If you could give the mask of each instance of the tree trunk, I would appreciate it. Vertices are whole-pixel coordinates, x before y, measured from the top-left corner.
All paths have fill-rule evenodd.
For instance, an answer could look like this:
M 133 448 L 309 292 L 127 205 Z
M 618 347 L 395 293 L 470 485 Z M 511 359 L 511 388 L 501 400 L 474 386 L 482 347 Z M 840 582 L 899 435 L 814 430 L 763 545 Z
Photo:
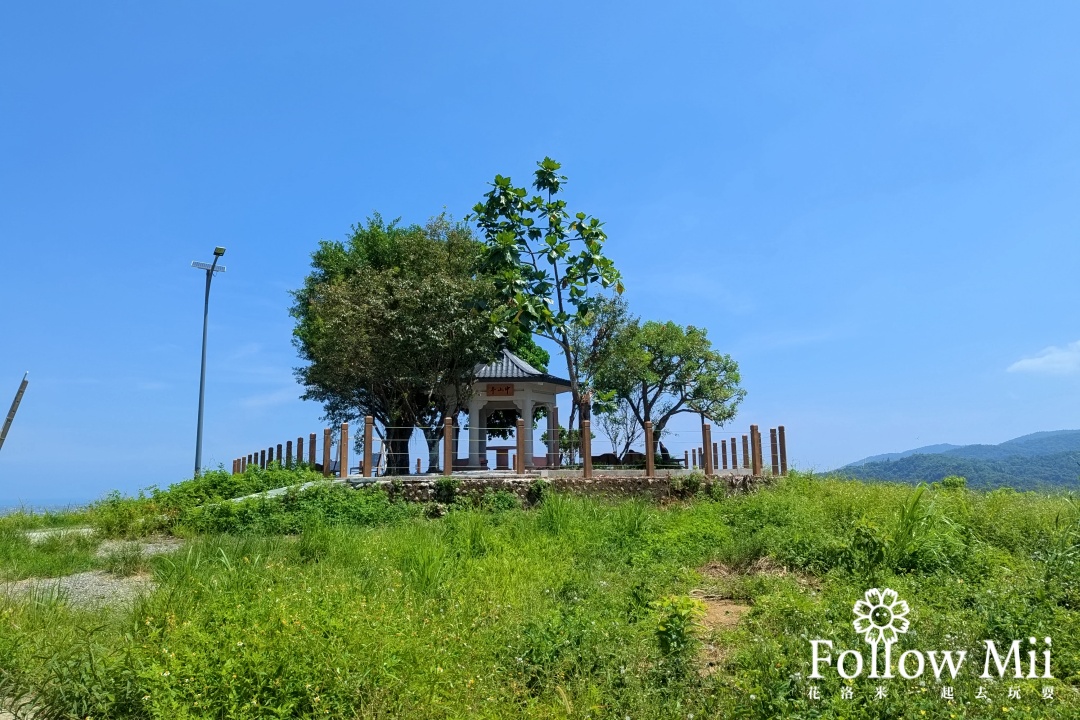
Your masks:
M 388 427 L 386 431 L 386 440 L 383 448 L 387 452 L 386 465 L 386 475 L 406 475 L 410 472 L 409 463 L 409 442 L 414 428 Z
M 642 430 L 644 433 L 644 423 L 651 421 L 651 404 L 649 403 L 647 391 L 648 387 L 646 381 L 642 381 L 642 407 L 643 415 Z M 653 430 L 653 447 L 649 448 L 647 452 L 651 452 L 654 457 L 657 455 L 662 427 L 654 425 Z

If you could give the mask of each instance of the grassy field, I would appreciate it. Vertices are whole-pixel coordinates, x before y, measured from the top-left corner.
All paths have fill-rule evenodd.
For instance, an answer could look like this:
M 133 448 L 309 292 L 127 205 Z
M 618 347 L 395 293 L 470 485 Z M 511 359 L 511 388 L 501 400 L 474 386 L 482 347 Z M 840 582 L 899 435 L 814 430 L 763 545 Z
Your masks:
M 970 491 L 954 480 L 932 488 L 853 482 L 795 474 L 753 494 L 724 497 L 697 496 L 661 506 L 634 500 L 609 501 L 545 494 L 539 505 L 522 510 L 507 496 L 489 496 L 481 506 L 455 503 L 443 518 L 426 519 L 422 508 L 391 502 L 377 491 L 357 492 L 326 487 L 276 500 L 218 504 L 219 499 L 310 478 L 279 470 L 233 478 L 222 472 L 135 500 L 113 496 L 68 519 L 18 515 L 0 518 L 0 581 L 110 567 L 92 552 L 102 537 L 170 533 L 188 539 L 184 549 L 144 561 L 157 586 L 132 606 L 90 609 L 42 594 L 0 599 L 0 697 L 33 697 L 41 717 L 148 718 L 380 717 L 385 718 L 769 718 L 1080 717 L 1080 510 L 1071 495 Z M 907 650 L 967 650 L 968 658 L 955 680 L 926 671 L 918 678 L 844 679 L 823 663 L 821 679 L 812 679 L 811 639 L 831 640 L 833 662 L 844 649 L 861 650 L 869 665 L 870 648 L 852 626 L 854 603 L 871 587 L 894 589 L 909 604 L 910 627 L 894 645 L 893 662 Z M 1011 640 L 1022 640 L 1024 674 L 1029 646 L 1042 653 L 1044 637 L 1052 637 L 1052 679 L 981 679 L 986 639 L 1007 651 Z M 21 532 L 41 524 L 96 526 L 99 536 L 31 543 Z

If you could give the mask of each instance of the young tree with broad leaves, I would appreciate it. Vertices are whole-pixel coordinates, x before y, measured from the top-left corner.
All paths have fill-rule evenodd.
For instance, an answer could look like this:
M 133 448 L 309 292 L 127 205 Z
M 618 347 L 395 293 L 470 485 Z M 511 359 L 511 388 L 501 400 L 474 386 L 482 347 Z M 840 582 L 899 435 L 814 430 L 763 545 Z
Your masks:
M 476 204 L 470 217 L 478 227 L 485 243 L 483 271 L 493 279 L 496 301 L 491 308 L 494 326 L 517 324 L 525 331 L 553 341 L 564 355 L 574 408 L 582 408 L 591 395 L 591 388 L 583 383 L 580 367 L 573 351 L 571 334 L 573 321 L 586 316 L 595 297 L 593 290 L 612 287 L 620 295 L 623 289 L 620 275 L 612 261 L 603 254 L 603 244 L 607 238 L 600 221 L 581 212 L 571 216 L 559 194 L 567 178 L 558 172 L 562 166 L 549 157 L 537 163 L 533 184 L 537 194 L 530 197 L 526 188 L 514 186 L 509 177 L 497 175 L 483 202 Z

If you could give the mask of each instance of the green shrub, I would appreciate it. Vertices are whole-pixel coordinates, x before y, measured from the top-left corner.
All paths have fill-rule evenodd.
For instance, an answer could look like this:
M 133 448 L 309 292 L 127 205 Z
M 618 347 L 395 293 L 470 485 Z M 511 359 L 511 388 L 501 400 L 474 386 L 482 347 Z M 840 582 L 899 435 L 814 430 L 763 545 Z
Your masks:
M 448 553 L 440 533 L 427 527 L 419 526 L 413 529 L 411 541 L 405 548 L 400 561 L 400 568 L 411 589 L 421 597 L 430 596 L 437 591 L 444 577 L 448 572 Z
M 469 558 L 482 557 L 495 547 L 488 523 L 488 518 L 480 511 L 464 511 L 453 514 L 448 520 L 448 527 L 454 544 L 461 556 Z
M 541 504 L 550 491 L 551 486 L 549 481 L 541 477 L 537 477 L 531 482 L 526 495 L 526 502 L 531 506 L 535 506 Z
M 439 477 L 434 484 L 434 497 L 437 502 L 448 504 L 453 503 L 457 497 L 460 481 L 452 476 L 448 476 L 444 475 Z
M 268 490 L 299 485 L 326 479 L 321 474 L 303 465 L 287 469 L 275 461 L 265 469 L 249 464 L 244 473 L 234 474 L 223 469 L 208 471 L 194 478 L 172 485 L 165 490 L 152 489 L 152 498 L 165 508 L 188 508 L 208 503 L 250 495 Z
M 671 478 L 671 488 L 672 492 L 676 497 L 683 498 L 688 498 L 697 494 L 700 490 L 705 479 L 704 473 L 694 469 L 691 473 L 676 475 Z
M 180 525 L 196 532 L 278 534 L 298 534 L 306 527 L 321 526 L 370 526 L 384 524 L 418 513 L 417 507 L 390 500 L 379 488 L 352 489 L 335 483 L 325 483 L 299 490 L 295 488 L 278 497 L 256 497 L 235 502 L 229 501 L 206 505 L 188 510 L 180 519 Z
M 147 498 L 142 492 L 136 497 L 126 497 L 114 490 L 101 500 L 91 504 L 89 509 L 93 524 L 96 530 L 106 537 L 139 537 L 165 531 L 173 525 L 178 512 L 177 508 L 166 508 L 153 498 Z
M 961 489 L 966 487 L 967 481 L 965 477 L 959 476 L 951 475 L 941 479 L 940 482 L 942 487 L 946 489 Z
M 635 498 L 619 503 L 610 515 L 614 535 L 620 540 L 637 538 L 645 532 L 650 520 L 650 505 L 643 500 Z
M 105 559 L 105 569 L 112 574 L 122 577 L 126 577 L 145 572 L 149 569 L 148 561 L 138 543 L 124 543 L 123 545 L 108 554 Z
M 681 671 L 689 665 L 700 643 L 699 634 L 702 628 L 701 619 L 705 616 L 706 608 L 702 601 L 686 596 L 678 596 L 672 595 L 653 602 L 651 606 L 655 612 L 655 633 L 662 656 L 674 664 L 677 670 Z
M 494 490 L 490 488 L 485 490 L 480 502 L 481 507 L 491 512 L 502 512 L 512 510 L 520 509 L 522 505 L 521 501 L 515 493 L 507 490 Z
M 568 530 L 572 522 L 573 512 L 572 501 L 565 496 L 555 493 L 548 493 L 545 498 L 540 508 L 538 521 L 541 528 L 555 536 Z

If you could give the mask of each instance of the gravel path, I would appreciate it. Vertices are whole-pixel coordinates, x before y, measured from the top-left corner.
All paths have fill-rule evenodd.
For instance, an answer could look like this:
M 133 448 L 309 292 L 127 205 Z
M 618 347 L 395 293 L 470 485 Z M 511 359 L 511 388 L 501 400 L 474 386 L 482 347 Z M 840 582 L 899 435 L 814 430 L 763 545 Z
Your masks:
M 149 575 L 137 575 L 129 577 L 119 577 L 103 571 L 89 571 L 57 578 L 31 578 L 19 581 L 0 584 L 0 593 L 13 596 L 42 595 L 49 597 L 57 596 L 73 605 L 88 607 L 97 607 L 130 603 L 141 593 L 153 590 L 153 583 Z
M 139 594 L 150 591 L 155 587 L 149 574 L 139 574 L 127 577 L 122 577 L 99 570 L 78 573 L 57 578 L 32 578 L 0 584 L 0 595 L 19 597 L 33 596 L 58 597 L 74 606 L 97 607 L 130 604 Z M 178 538 L 164 536 L 132 541 L 122 540 L 103 540 L 95 551 L 98 558 L 105 558 L 117 552 L 136 549 L 145 557 L 165 554 L 182 548 L 185 542 Z M 34 542 L 56 534 L 74 532 L 84 535 L 94 532 L 89 528 L 31 531 L 26 534 Z M 1 709 L 0 720 L 6 720 Z
M 27 699 L 17 702 L 7 698 L 0 697 L 0 720 L 32 720 L 37 717 L 37 708 L 33 705 L 32 700 Z
M 103 540 L 95 553 L 99 557 L 106 557 L 113 553 L 137 547 L 143 556 L 148 557 L 169 553 L 182 548 L 185 543 L 182 539 L 166 536 L 160 536 L 133 541 L 121 540 Z
M 37 542 L 53 536 L 75 535 L 86 536 L 94 534 L 94 528 L 82 527 L 80 528 L 57 528 L 25 531 L 24 534 L 31 542 Z

